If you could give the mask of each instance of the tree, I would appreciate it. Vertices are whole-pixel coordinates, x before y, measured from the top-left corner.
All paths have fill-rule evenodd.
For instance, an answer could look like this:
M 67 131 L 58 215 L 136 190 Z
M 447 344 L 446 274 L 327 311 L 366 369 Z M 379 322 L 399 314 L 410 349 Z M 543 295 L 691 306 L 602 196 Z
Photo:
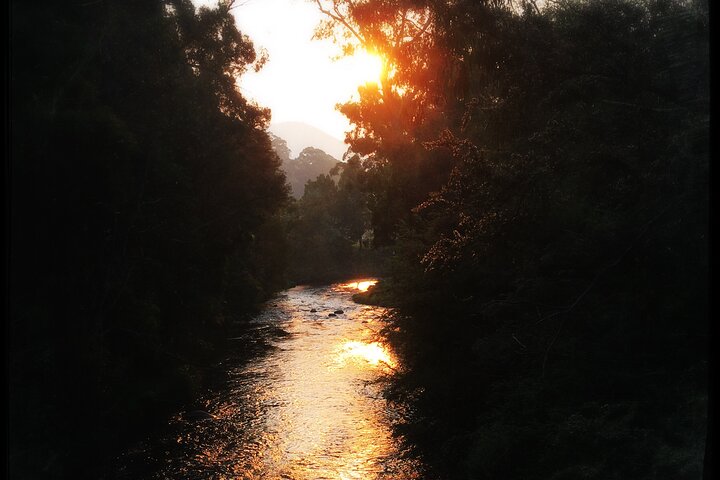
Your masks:
M 196 10 L 190 0 L 121 3 L 90 2 L 67 5 L 54 2 L 12 2 L 12 128 L 10 256 L 10 472 L 16 477 L 57 478 L 81 471 L 94 478 L 105 459 L 144 428 L 162 420 L 168 409 L 193 397 L 201 386 L 204 368 L 212 363 L 230 320 L 240 318 L 272 288 L 271 264 L 253 239 L 287 197 L 284 177 L 265 131 L 269 113 L 244 99 L 235 88 L 235 76 L 260 64 L 251 42 L 236 29 L 228 4 Z
M 391 67 L 385 84 L 362 91 L 359 101 L 341 108 L 356 127 L 350 139 L 354 149 L 366 155 L 367 185 L 374 226 L 399 252 L 390 285 L 402 286 L 401 307 L 414 315 L 398 319 L 410 373 L 400 378 L 405 392 L 423 392 L 414 400 L 419 411 L 435 420 L 414 425 L 415 438 L 427 447 L 425 454 L 449 471 L 449 478 L 546 478 L 607 477 L 698 476 L 706 397 L 707 283 L 708 54 L 707 12 L 702 5 L 670 1 L 591 0 L 554 3 L 542 8 L 493 2 L 367 2 L 319 2 L 329 17 L 319 33 L 350 32 L 344 36 L 385 54 Z M 593 438 L 610 432 L 631 451 L 633 460 L 612 465 L 594 455 Z M 630 415 L 616 425 L 597 404 L 628 413 L 637 404 L 648 414 L 639 428 Z M 670 445 L 663 438 L 673 428 L 683 432 L 674 460 L 659 460 L 653 453 Z M 395 36 L 408 21 L 409 10 L 429 20 L 421 36 Z M 688 382 L 687 390 L 670 395 L 664 382 L 651 380 L 653 370 L 667 372 L 672 382 Z M 414 172 L 429 170 L 437 167 L 436 184 L 413 178 Z M 700 405 L 688 415 L 676 413 L 690 403 Z M 399 204 L 402 211 L 382 217 L 383 211 Z M 585 411 L 580 428 L 572 412 Z M 652 465 L 649 470 L 637 471 L 635 464 Z M 603 378 L 601 390 L 590 379 Z M 549 436 L 559 443 L 546 449 Z

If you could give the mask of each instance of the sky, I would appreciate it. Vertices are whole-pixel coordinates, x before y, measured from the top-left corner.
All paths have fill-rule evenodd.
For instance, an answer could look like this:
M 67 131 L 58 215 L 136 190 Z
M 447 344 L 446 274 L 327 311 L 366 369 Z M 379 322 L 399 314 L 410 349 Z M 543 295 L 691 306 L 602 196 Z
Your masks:
M 241 77 L 239 87 L 243 95 L 272 110 L 272 123 L 292 121 L 304 122 L 322 130 L 343 141 L 346 132 L 350 128 L 347 119 L 335 109 L 335 105 L 346 101 L 357 94 L 357 87 L 377 76 L 376 67 L 369 58 L 349 58 L 333 61 L 341 49 L 330 40 L 312 40 L 314 28 L 323 17 L 314 2 L 306 0 L 238 0 L 233 10 L 240 30 L 252 39 L 257 50 L 264 48 L 269 52 L 269 60 L 260 72 L 249 71 Z M 216 1 L 196 0 L 195 5 L 214 5 Z

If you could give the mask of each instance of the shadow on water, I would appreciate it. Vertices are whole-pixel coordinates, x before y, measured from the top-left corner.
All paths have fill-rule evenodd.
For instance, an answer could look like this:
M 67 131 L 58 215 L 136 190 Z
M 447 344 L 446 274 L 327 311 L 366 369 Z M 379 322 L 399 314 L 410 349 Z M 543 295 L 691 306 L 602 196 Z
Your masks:
M 202 401 L 202 409 L 179 413 L 171 419 L 165 432 L 135 447 L 120 458 L 114 478 L 192 479 L 412 479 L 425 478 L 422 464 L 402 438 L 393 435 L 393 425 L 406 419 L 409 413 L 405 405 L 388 401 L 383 395 L 383 389 L 391 375 L 403 367 L 378 333 L 385 325 L 386 308 L 354 304 L 351 295 L 367 287 L 369 283 L 353 282 L 322 287 L 297 287 L 287 291 L 268 303 L 263 311 L 252 320 L 247 332 L 230 340 L 242 347 L 243 353 L 223 363 L 228 373 L 226 383 Z

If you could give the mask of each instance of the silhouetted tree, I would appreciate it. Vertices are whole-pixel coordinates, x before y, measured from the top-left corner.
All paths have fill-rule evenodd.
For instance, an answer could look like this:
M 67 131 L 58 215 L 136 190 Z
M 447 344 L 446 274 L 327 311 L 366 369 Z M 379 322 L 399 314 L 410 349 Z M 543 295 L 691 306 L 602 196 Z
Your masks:
M 698 477 L 702 465 L 707 345 L 708 54 L 707 11 L 704 2 L 601 0 L 557 2 L 540 9 L 532 3 L 367 0 L 358 2 L 317 2 L 329 17 L 317 34 L 342 39 L 348 52 L 361 46 L 384 55 L 389 68 L 381 84 L 361 90 L 359 100 L 341 107 L 355 128 L 348 137 L 353 149 L 367 156 L 365 185 L 376 231 L 399 252 L 388 288 L 396 287 L 398 304 L 416 315 L 400 321 L 411 373 L 402 378 L 404 391 L 417 392 L 416 407 L 435 421 L 415 425 L 415 438 L 426 441 L 427 455 L 446 467 L 451 478 L 507 478 Z M 593 439 L 609 434 L 629 452 L 625 462 L 609 462 L 616 447 Z M 674 448 L 678 455 L 660 460 L 655 452 Z M 684 385 L 683 391 L 667 392 L 667 382 Z M 674 443 L 665 439 L 671 429 L 681 432 Z M 415 172 L 437 171 L 427 182 Z M 626 419 L 615 425 L 610 410 Z M 648 414 L 632 413 L 635 404 Z
M 13 2 L 11 7 L 13 48 L 11 52 L 12 156 L 10 167 L 10 379 L 9 467 L 12 478 L 98 478 L 98 469 L 116 447 L 161 420 L 170 408 L 190 399 L 200 388 L 205 368 L 213 362 L 225 329 L 275 288 L 280 266 L 265 260 L 268 253 L 254 239 L 268 228 L 266 222 L 287 198 L 285 182 L 266 132 L 269 113 L 243 98 L 235 87 L 236 76 L 260 64 L 249 39 L 236 29 L 228 4 L 197 10 L 190 1 L 87 2 Z

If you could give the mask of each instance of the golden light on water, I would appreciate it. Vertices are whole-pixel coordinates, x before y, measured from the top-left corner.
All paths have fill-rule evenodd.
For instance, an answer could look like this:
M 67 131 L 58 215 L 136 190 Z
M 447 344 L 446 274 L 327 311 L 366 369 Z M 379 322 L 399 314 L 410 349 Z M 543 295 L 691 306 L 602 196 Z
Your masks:
M 395 368 L 394 362 L 387 350 L 382 344 L 377 342 L 367 343 L 356 341 L 349 341 L 344 344 L 340 353 L 340 359 L 351 358 L 361 359 L 373 366 L 383 364 L 391 368 Z
M 356 289 L 362 292 L 366 291 L 372 286 L 378 282 L 375 280 L 369 280 L 365 281 L 351 282 L 342 286 L 352 289 Z
M 233 371 L 234 380 L 231 388 L 206 404 L 205 409 L 213 415 L 213 420 L 186 422 L 178 418 L 179 427 L 185 427 L 172 440 L 178 451 L 164 468 L 162 478 L 277 479 L 313 480 L 317 479 L 422 480 L 421 462 L 403 455 L 404 445 L 393 433 L 392 424 L 407 414 L 402 402 L 389 404 L 382 395 L 386 375 L 402 369 L 401 357 L 396 357 L 390 345 L 383 342 L 377 331 L 386 312 L 382 307 L 358 306 L 352 303 L 351 294 L 375 282 L 365 277 L 351 284 L 340 284 L 321 289 L 299 287 L 291 290 L 272 307 L 274 315 L 259 318 L 257 336 L 279 347 Z M 322 321 L 307 314 L 308 305 L 329 310 L 341 309 L 345 314 Z M 288 334 L 275 337 L 265 326 L 284 330 Z M 278 322 L 277 317 L 288 317 L 285 321 Z
M 361 291 L 367 291 L 369 287 L 374 285 L 378 282 L 374 281 L 362 281 L 364 282 L 359 282 L 357 288 Z

